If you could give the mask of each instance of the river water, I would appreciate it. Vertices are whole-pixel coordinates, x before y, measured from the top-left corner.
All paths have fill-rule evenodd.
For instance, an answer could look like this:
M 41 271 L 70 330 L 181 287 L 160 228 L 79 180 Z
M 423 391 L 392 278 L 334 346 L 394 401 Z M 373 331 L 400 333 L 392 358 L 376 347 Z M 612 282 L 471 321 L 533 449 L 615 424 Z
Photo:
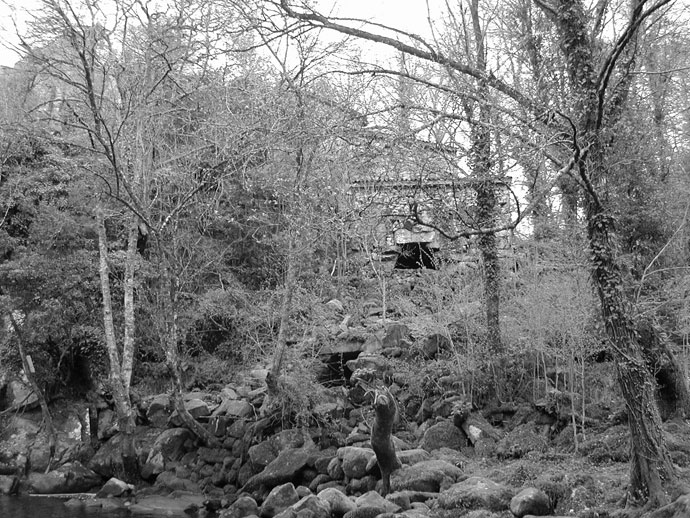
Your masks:
M 56 498 L 27 496 L 20 496 L 14 497 L 0 496 L 0 518 L 122 518 L 131 516 L 127 510 L 110 511 L 106 512 L 98 508 L 89 509 L 68 507 L 64 505 L 64 500 Z M 137 515 L 137 518 L 145 518 L 150 515 Z

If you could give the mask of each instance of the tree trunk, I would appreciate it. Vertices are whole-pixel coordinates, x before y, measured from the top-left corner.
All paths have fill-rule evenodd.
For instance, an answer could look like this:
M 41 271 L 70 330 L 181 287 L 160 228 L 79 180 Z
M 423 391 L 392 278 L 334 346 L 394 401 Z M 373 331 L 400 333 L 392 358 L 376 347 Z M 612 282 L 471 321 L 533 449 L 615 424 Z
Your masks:
M 612 129 L 620 116 L 630 83 L 629 74 L 624 72 L 610 96 L 608 111 L 603 109 L 603 95 L 607 85 L 597 73 L 595 45 L 589 34 L 586 12 L 582 0 L 536 0 L 537 4 L 554 20 L 565 58 L 570 87 L 576 98 L 572 111 L 578 122 L 579 134 L 573 134 L 573 143 L 578 157 L 579 179 L 585 190 L 584 202 L 591 259 L 593 283 L 599 297 L 604 325 L 616 360 L 618 381 L 626 402 L 631 436 L 631 475 L 627 495 L 629 504 L 647 501 L 648 507 L 656 507 L 667 500 L 662 482 L 673 485 L 677 480 L 663 436 L 661 420 L 655 399 L 656 384 L 645 364 L 642 347 L 631 316 L 631 306 L 625 295 L 619 262 L 610 236 L 613 230 L 613 218 L 607 213 L 601 200 L 608 171 L 610 142 L 601 142 L 603 129 Z M 634 24 L 641 15 L 639 0 L 632 0 L 631 41 L 637 32 Z M 586 157 L 580 156 L 581 145 L 589 145 Z M 611 54 L 609 62 L 613 67 L 620 56 Z
M 280 392 L 279 376 L 282 370 L 287 350 L 287 340 L 286 336 L 291 312 L 293 294 L 297 283 L 297 269 L 294 238 L 290 235 L 288 247 L 286 272 L 284 288 L 281 304 L 279 329 L 278 331 L 277 342 L 272 361 L 271 368 L 267 376 L 266 382 L 268 391 L 260 410 L 259 414 L 263 416 L 269 413 L 273 407 L 275 400 Z
M 135 427 L 135 419 L 130 399 L 129 388 L 124 385 L 120 360 L 120 355 L 117 345 L 113 320 L 112 301 L 110 288 L 109 275 L 107 241 L 103 210 L 100 206 L 97 210 L 97 225 L 99 252 L 99 271 L 101 288 L 103 299 L 103 307 L 105 339 L 109 362 L 110 386 L 118 420 L 119 431 L 122 435 L 121 452 L 123 467 L 123 473 L 117 475 L 127 481 L 134 481 L 138 479 L 139 474 L 137 458 L 134 448 L 133 434 Z
M 488 349 L 495 354 L 500 354 L 503 350 L 501 337 L 500 322 L 500 268 L 496 235 L 492 232 L 478 236 L 478 244 L 482 258 L 486 324 L 486 334 Z M 492 227 L 495 223 L 496 199 L 494 183 L 490 180 L 481 184 L 477 189 L 478 219 L 483 227 Z
M 122 371 L 122 380 L 124 389 L 128 392 L 130 387 L 132 374 L 135 344 L 135 319 L 134 296 L 135 275 L 136 265 L 138 260 L 137 253 L 138 223 L 138 218 L 133 212 L 130 216 L 130 226 L 128 234 L 125 268 L 124 285 L 124 329 L 122 359 L 121 367 Z
M 159 299 L 161 303 L 161 317 L 165 320 L 162 328 L 165 334 L 163 338 L 166 355 L 166 364 L 171 375 L 173 400 L 175 409 L 186 427 L 208 446 L 215 447 L 220 447 L 220 443 L 214 435 L 191 415 L 185 406 L 183 395 L 184 389 L 181 374 L 180 356 L 178 346 L 177 281 L 171 273 L 168 267 L 163 266 L 163 278 L 160 283 Z
M 478 179 L 476 190 L 477 216 L 477 226 L 481 229 L 496 227 L 496 216 L 497 206 L 496 187 L 492 173 L 491 138 L 491 111 L 486 82 L 477 81 L 478 97 L 480 101 L 476 108 L 478 123 L 471 126 L 471 143 L 470 156 L 473 173 Z M 500 302 L 500 268 L 498 254 L 497 241 L 495 233 L 485 233 L 478 236 L 478 244 L 483 264 L 483 272 L 487 344 L 490 351 L 495 354 L 501 353 L 503 349 L 501 339 L 499 314 Z M 473 0 L 470 7 L 472 22 L 472 28 L 475 45 L 475 57 L 477 69 L 483 72 L 487 71 L 485 42 L 479 14 L 479 0 Z
M 612 220 L 592 198 L 588 196 L 588 235 L 593 266 L 593 279 L 600 300 L 605 328 L 613 349 L 616 359 L 618 381 L 625 399 L 631 435 L 631 475 L 627 495 L 629 503 L 638 503 L 646 500 L 651 508 L 663 505 L 667 499 L 662 482 L 675 483 L 676 475 L 665 443 L 661 426 L 661 420 L 655 398 L 656 384 L 645 363 L 640 342 L 630 315 L 629 305 L 624 298 L 623 282 L 610 239 Z

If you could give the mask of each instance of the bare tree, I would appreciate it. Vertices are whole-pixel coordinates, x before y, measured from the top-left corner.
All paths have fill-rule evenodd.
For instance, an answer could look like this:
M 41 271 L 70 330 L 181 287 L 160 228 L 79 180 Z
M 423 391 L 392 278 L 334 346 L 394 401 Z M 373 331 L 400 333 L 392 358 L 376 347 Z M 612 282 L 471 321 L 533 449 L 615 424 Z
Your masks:
M 607 146 L 615 136 L 612 131 L 625 103 L 635 62 L 633 49 L 644 24 L 662 16 L 671 0 L 635 0 L 631 3 L 630 16 L 616 39 L 602 53 L 596 39 L 600 27 L 585 8 L 584 3 L 577 0 L 537 1 L 537 5 L 551 20 L 562 50 L 562 66 L 567 72 L 570 96 L 567 114 L 553 118 L 538 98 L 490 71 L 457 59 L 442 51 L 434 41 L 425 40 L 417 35 L 375 24 L 364 27 L 322 15 L 304 4 L 297 8 L 287 0 L 281 0 L 280 5 L 288 14 L 308 27 L 326 28 L 391 47 L 407 54 L 438 65 L 456 74 L 472 78 L 500 96 L 500 106 L 512 111 L 512 120 L 537 136 L 567 135 L 549 158 L 561 165 L 559 179 L 571 173 L 584 197 L 588 236 L 593 268 L 593 282 L 600 299 L 605 328 L 617 360 L 618 380 L 627 404 L 633 449 L 630 484 L 628 490 L 629 502 L 645 501 L 650 509 L 666 502 L 664 483 L 674 485 L 676 477 L 663 437 L 660 418 L 654 399 L 654 381 L 645 366 L 640 343 L 633 324 L 631 304 L 624 293 L 620 267 L 613 242 L 613 220 L 602 194 L 612 156 L 607 151 Z M 520 117 L 517 107 L 532 118 Z

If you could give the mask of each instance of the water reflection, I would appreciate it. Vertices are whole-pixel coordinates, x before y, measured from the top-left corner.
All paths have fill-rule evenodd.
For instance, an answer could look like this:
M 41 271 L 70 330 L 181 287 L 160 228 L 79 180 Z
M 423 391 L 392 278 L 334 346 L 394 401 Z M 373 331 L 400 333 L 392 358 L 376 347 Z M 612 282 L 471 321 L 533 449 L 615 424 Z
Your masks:
M 81 508 L 72 508 L 64 505 L 64 500 L 55 498 L 26 496 L 10 497 L 0 496 L 0 517 L 5 518 L 94 518 L 98 517 L 109 518 L 121 518 L 131 516 L 127 510 L 109 511 L 105 511 L 99 508 L 93 508 L 89 509 Z M 149 517 L 149 515 L 137 515 L 138 518 L 142 518 Z

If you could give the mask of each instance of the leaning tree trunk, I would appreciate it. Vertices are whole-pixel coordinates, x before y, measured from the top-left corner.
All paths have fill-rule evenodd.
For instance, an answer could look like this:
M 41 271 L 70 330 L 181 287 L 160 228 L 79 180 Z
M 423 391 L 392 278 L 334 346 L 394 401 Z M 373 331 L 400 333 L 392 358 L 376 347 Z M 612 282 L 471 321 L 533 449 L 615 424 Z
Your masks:
M 55 456 L 56 442 L 56 434 L 51 413 L 44 394 L 37 383 L 32 363 L 26 353 L 24 345 L 25 344 L 23 331 L 11 310 L 9 316 L 10 322 L 17 338 L 17 343 L 25 375 L 30 385 L 32 390 L 38 399 L 41 408 L 43 420 L 45 425 L 49 443 L 49 459 L 46 471 L 49 471 Z
M 610 75 L 617 66 L 621 68 L 622 50 L 633 45 L 643 17 L 644 0 L 631 0 L 631 19 L 622 39 L 604 60 L 606 74 L 599 74 L 598 49 L 589 31 L 585 6 L 583 0 L 534 0 L 554 22 L 565 58 L 568 77 L 574 100 L 572 109 L 579 131 L 573 131 L 573 145 L 578 162 L 579 180 L 585 190 L 584 199 L 593 283 L 599 297 L 605 329 L 616 360 L 617 375 L 627 408 L 631 438 L 631 475 L 627 495 L 629 504 L 647 500 L 648 507 L 657 507 L 668 499 L 662 484 L 673 485 L 677 479 L 664 439 L 659 412 L 655 399 L 656 384 L 645 364 L 642 347 L 633 322 L 631 305 L 624 292 L 620 267 L 611 238 L 614 220 L 607 212 L 602 201 L 608 172 L 608 162 L 614 158 L 608 155 L 615 137 L 615 124 L 620 120 L 631 81 L 630 71 L 635 55 L 630 56 L 614 86 L 609 86 Z M 662 6 L 668 0 L 661 0 L 654 5 Z M 608 135 L 606 142 L 602 141 L 604 133 Z
M 616 358 L 617 378 L 625 400 L 631 436 L 631 475 L 627 495 L 629 503 L 647 501 L 647 506 L 656 507 L 665 503 L 667 499 L 662 482 L 675 483 L 676 475 L 664 440 L 660 416 L 655 398 L 655 382 L 646 365 L 641 345 L 632 320 L 629 304 L 625 299 L 620 268 L 616 261 L 610 237 L 612 218 L 605 214 L 601 206 L 589 197 L 588 202 L 588 235 L 593 266 L 593 279 L 600 300 L 606 331 Z

